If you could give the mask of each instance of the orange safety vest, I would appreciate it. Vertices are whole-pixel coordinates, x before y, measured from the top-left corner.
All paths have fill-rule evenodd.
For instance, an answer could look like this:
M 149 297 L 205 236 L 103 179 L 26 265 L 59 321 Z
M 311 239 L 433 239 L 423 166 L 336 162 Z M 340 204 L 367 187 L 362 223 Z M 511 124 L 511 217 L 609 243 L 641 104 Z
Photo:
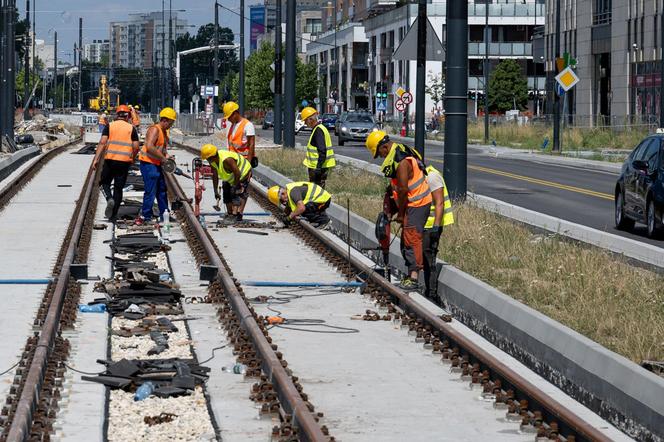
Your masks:
M 111 123 L 109 127 L 109 134 L 105 159 L 126 162 L 133 162 L 133 143 L 131 138 L 134 129 L 132 125 L 125 121 L 121 120 L 118 120 Z
M 409 161 L 411 164 L 413 172 L 413 177 L 408 182 L 408 207 L 420 207 L 431 203 L 432 199 L 431 192 L 426 179 L 425 175 L 418 165 L 417 160 L 412 157 L 406 157 L 401 161 Z M 391 180 L 393 191 L 393 198 L 395 202 L 398 202 L 398 194 L 397 190 L 398 183 L 396 178 L 392 178 Z
M 247 119 L 243 118 L 235 125 L 231 126 L 228 133 L 228 147 L 230 151 L 238 153 L 245 157 L 249 156 L 249 148 L 246 142 L 243 142 L 244 128 L 249 122 Z M 236 128 L 234 132 L 233 131 L 234 128 Z
M 160 166 L 161 164 L 161 159 L 148 152 L 146 143 L 142 148 L 139 153 L 139 160 Z M 157 127 L 159 134 L 157 142 L 155 147 L 159 148 L 162 154 L 166 155 L 166 150 L 168 142 L 168 138 L 165 134 L 161 127 L 157 124 L 153 125 L 153 127 Z
M 132 109 L 131 115 L 132 125 L 135 126 L 139 126 L 140 124 L 140 117 L 138 113 L 135 109 Z

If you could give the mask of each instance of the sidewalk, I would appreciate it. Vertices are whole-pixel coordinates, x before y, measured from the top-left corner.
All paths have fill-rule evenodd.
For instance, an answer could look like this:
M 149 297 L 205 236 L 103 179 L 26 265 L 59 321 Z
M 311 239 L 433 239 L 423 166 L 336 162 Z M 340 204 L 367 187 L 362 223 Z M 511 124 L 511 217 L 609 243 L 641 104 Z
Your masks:
M 541 153 L 524 149 L 516 149 L 500 146 L 468 144 L 469 148 L 476 149 L 482 154 L 505 158 L 544 163 L 560 166 L 574 167 L 617 174 L 621 172 L 622 163 L 617 163 L 579 158 L 574 158 Z M 403 137 L 396 135 L 390 135 L 391 139 L 401 142 L 413 144 L 415 139 L 408 137 Z M 425 144 L 440 147 L 444 147 L 444 141 L 427 140 Z

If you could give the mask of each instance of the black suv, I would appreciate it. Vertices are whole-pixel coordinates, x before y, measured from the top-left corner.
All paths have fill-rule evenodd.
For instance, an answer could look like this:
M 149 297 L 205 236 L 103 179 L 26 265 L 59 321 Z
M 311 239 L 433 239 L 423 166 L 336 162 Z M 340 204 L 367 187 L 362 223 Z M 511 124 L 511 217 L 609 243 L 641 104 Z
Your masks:
M 664 206 L 664 133 L 656 133 L 643 140 L 631 153 L 622 166 L 622 170 L 615 187 L 615 224 L 617 228 L 623 230 L 632 229 L 637 222 L 646 224 L 648 236 L 652 238 L 659 236 L 662 230 L 662 226 Z

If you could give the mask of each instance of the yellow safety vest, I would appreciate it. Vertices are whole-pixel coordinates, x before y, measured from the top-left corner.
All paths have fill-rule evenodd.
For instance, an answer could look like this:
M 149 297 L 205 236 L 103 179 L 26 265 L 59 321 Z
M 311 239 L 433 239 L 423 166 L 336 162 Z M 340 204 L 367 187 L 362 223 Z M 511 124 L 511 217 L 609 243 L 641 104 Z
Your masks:
M 454 217 L 452 209 L 452 204 L 448 192 L 447 187 L 441 173 L 437 169 L 432 166 L 428 166 L 426 170 L 428 175 L 435 174 L 440 175 L 443 182 L 444 208 L 444 212 L 443 217 L 441 221 L 441 226 L 445 226 L 450 225 L 454 223 Z M 434 226 L 435 218 L 435 204 L 431 204 L 430 214 L 425 225 L 425 229 L 429 229 Z
M 222 150 L 218 150 L 218 155 L 219 159 L 217 164 L 211 163 L 211 166 L 216 170 L 218 175 L 221 180 L 227 182 L 232 185 L 236 185 L 234 173 L 226 171 L 223 165 L 224 161 L 229 158 L 235 160 L 241 173 L 241 181 L 244 181 L 251 171 L 251 165 L 242 155 L 236 152 Z
M 307 186 L 308 188 L 307 192 L 302 202 L 306 205 L 306 204 L 311 202 L 322 205 L 328 202 L 331 198 L 331 194 L 326 191 L 321 187 L 316 184 L 309 182 L 294 182 L 286 185 L 289 206 L 292 211 L 295 211 L 297 207 L 297 202 L 292 200 L 291 195 L 292 189 L 296 187 Z
M 320 124 L 313 129 L 308 142 L 307 149 L 307 153 L 303 163 L 307 168 L 313 169 L 317 169 L 319 155 L 317 147 L 312 145 L 312 140 L 316 130 L 322 130 L 325 138 L 325 143 L 327 148 L 326 153 L 326 158 L 321 168 L 333 168 L 336 164 L 331 138 L 329 132 L 325 126 Z

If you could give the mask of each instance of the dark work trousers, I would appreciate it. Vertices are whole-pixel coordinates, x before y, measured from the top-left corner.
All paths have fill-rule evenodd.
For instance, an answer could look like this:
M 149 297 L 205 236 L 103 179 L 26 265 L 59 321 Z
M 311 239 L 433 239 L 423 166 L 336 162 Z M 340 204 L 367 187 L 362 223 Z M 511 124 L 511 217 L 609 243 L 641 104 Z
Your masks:
M 328 177 L 329 168 L 313 169 L 309 168 L 308 171 L 309 181 L 318 185 L 324 189 L 326 184 L 326 181 Z
M 116 217 L 123 199 L 123 189 L 126 183 L 129 169 L 132 163 L 113 160 L 105 160 L 103 166 L 100 177 L 100 185 L 106 199 L 113 198 L 114 202 L 114 207 L 111 219 Z M 111 182 L 113 182 L 113 191 L 111 191 Z
M 424 232 L 424 228 L 430 212 L 430 203 L 420 207 L 409 207 L 407 208 L 402 229 L 401 242 L 401 253 L 409 272 L 418 272 L 423 269 L 423 248 L 422 237 Z
M 331 200 L 329 200 L 323 204 L 319 204 L 311 202 L 306 204 L 304 213 L 302 215 L 307 221 L 315 227 L 318 225 L 327 224 L 330 220 L 326 213 L 326 209 L 330 206 Z
M 424 265 L 423 270 L 425 282 L 425 289 L 424 296 L 433 299 L 438 299 L 437 290 L 438 273 L 436 263 L 440 236 L 436 234 L 432 234 L 432 230 L 425 228 L 423 236 L 423 249 Z

